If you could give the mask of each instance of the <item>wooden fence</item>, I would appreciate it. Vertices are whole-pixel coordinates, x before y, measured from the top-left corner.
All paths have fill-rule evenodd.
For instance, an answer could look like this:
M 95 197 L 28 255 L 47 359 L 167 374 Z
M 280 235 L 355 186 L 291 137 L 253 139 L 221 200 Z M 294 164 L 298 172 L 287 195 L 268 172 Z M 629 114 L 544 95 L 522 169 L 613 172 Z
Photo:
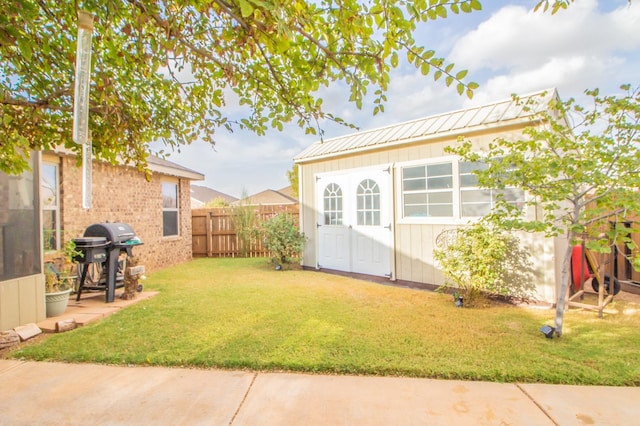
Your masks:
M 615 275 L 622 281 L 629 281 L 640 282 L 640 272 L 634 270 L 632 263 L 630 262 L 630 258 L 638 253 L 630 249 L 625 244 L 618 244 L 617 249 L 617 255 L 614 259 L 613 269 L 615 269 Z M 629 230 L 629 235 L 636 245 L 636 247 L 640 247 L 640 218 L 635 217 L 631 220 L 619 223 L 618 226 L 623 226 Z M 611 263 L 612 255 L 604 255 L 599 258 L 603 259 L 605 267 L 604 272 L 609 274 L 612 269 Z M 601 229 L 600 232 L 605 232 L 607 229 Z M 607 226 L 613 226 L 612 222 Z
M 236 231 L 235 220 L 239 208 L 253 210 L 258 223 L 267 219 L 279 213 L 289 213 L 297 222 L 299 217 L 299 205 L 280 205 L 266 206 L 246 206 L 235 208 L 205 208 L 192 210 L 192 241 L 194 257 L 240 257 L 243 251 Z M 264 257 L 268 255 L 268 251 L 264 248 L 262 239 L 253 237 L 246 248 L 246 257 Z

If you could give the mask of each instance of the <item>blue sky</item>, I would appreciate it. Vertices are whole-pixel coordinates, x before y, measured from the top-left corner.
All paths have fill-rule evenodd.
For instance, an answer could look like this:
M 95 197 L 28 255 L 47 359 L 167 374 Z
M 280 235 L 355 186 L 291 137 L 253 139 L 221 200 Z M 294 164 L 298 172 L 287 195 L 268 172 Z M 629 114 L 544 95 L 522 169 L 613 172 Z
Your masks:
M 344 86 L 337 84 L 323 91 L 324 104 L 328 111 L 349 121 L 364 130 L 504 99 L 514 93 L 523 94 L 543 89 L 556 87 L 562 99 L 572 98 L 585 102 L 584 91 L 598 87 L 605 94 L 617 93 L 621 84 L 630 83 L 635 86 L 640 84 L 640 7 L 639 1 L 615 0 L 578 0 L 566 10 L 556 14 L 532 12 L 536 0 L 483 0 L 483 11 L 467 15 L 452 15 L 447 19 L 425 24 L 415 36 L 427 46 L 456 64 L 459 69 L 469 69 L 468 79 L 481 84 L 473 100 L 458 96 L 454 88 L 446 88 L 441 82 L 433 82 L 432 76 L 423 76 L 410 66 L 402 66 L 393 73 L 385 113 L 372 116 L 373 105 L 366 105 L 360 111 L 350 102 Z M 286 173 L 292 166 L 293 157 L 319 138 L 290 125 L 282 132 L 273 129 L 261 138 L 249 132 L 237 131 L 231 134 L 220 129 L 215 148 L 205 143 L 196 143 L 172 154 L 168 159 L 205 175 L 205 182 L 195 182 L 237 197 L 244 191 L 251 194 L 267 189 L 279 189 L 288 185 Z M 351 129 L 328 123 L 323 126 L 326 138 L 352 133 Z

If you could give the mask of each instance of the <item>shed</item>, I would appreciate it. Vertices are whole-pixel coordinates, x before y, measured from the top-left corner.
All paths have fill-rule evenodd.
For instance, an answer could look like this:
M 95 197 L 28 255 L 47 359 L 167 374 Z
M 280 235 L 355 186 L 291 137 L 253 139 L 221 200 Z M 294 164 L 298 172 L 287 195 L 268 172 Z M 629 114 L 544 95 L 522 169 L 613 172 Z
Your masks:
M 497 137 L 520 138 L 525 127 L 539 124 L 534 115 L 559 96 L 554 88 L 520 97 L 523 101 L 532 100 L 535 104 L 526 108 L 510 99 L 388 126 L 315 142 L 294 158 L 299 170 L 301 229 L 308 238 L 303 255 L 303 267 L 363 275 L 404 285 L 431 288 L 444 284 L 444 276 L 434 261 L 433 252 L 437 236 L 445 230 L 466 225 L 489 212 L 495 201 L 495 195 L 476 186 L 472 171 L 477 166 L 445 153 L 445 147 L 455 144 L 460 136 L 470 140 L 479 151 Z M 530 251 L 536 274 L 537 299 L 554 302 L 566 241 L 560 238 L 548 239 L 538 234 L 520 234 L 520 240 Z M 510 194 L 515 201 L 527 195 L 515 190 Z M 535 215 L 535 210 L 526 213 Z

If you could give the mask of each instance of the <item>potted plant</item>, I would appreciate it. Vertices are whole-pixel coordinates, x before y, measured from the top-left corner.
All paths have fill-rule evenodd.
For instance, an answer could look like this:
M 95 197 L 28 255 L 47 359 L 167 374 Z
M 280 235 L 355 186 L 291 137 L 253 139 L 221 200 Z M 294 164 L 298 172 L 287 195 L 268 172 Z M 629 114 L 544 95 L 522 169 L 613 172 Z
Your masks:
M 62 255 L 55 255 L 51 256 L 50 260 L 45 261 L 45 295 L 46 317 L 53 317 L 61 315 L 65 312 L 71 292 L 74 288 L 76 277 L 73 271 L 73 266 L 72 259 L 79 254 L 75 247 L 75 243 L 71 240 L 65 244 Z

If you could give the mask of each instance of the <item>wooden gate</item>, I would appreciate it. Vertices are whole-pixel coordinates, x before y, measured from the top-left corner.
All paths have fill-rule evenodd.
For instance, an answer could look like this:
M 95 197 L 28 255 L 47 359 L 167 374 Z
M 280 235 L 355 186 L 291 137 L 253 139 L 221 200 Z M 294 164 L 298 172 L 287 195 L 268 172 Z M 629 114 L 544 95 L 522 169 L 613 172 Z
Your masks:
M 241 243 L 238 237 L 234 219 L 239 213 L 239 209 L 252 209 L 258 224 L 279 213 L 289 213 L 297 223 L 299 216 L 299 205 L 268 205 L 266 206 L 244 206 L 233 208 L 205 208 L 192 210 L 192 241 L 194 257 L 239 257 L 242 253 Z M 262 239 L 253 237 L 249 240 L 246 249 L 246 257 L 263 257 L 268 256 L 268 252 L 264 247 Z

